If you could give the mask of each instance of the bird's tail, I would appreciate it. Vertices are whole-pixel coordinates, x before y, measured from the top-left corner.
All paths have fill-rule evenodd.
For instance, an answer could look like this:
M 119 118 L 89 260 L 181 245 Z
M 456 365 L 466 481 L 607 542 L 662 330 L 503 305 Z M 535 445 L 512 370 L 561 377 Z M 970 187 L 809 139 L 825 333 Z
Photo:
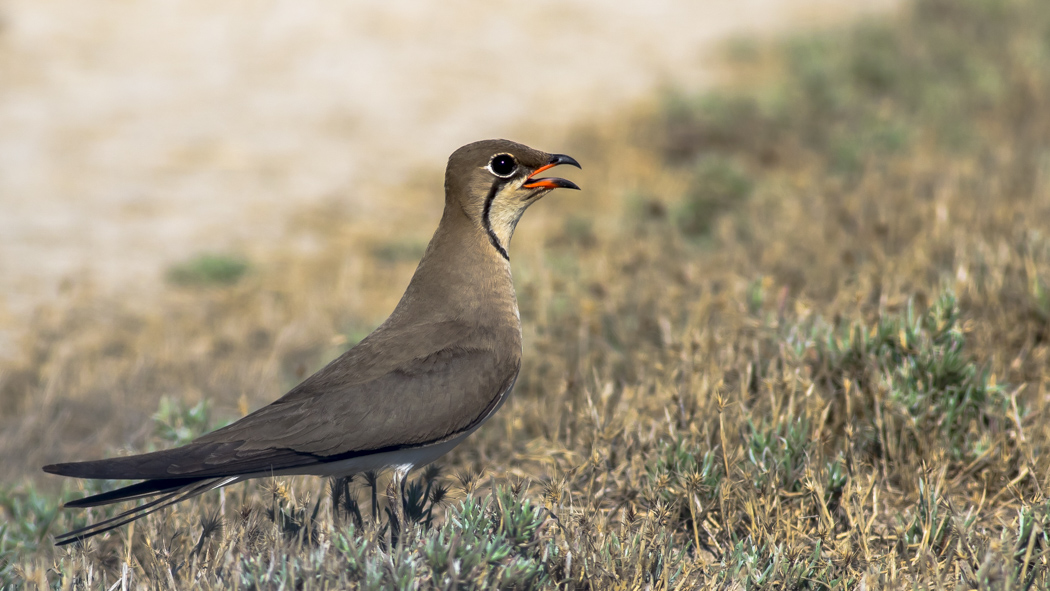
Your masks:
M 90 507 L 160 495 L 159 497 L 139 506 L 97 523 L 62 534 L 56 538 L 56 545 L 61 546 L 83 540 L 116 528 L 174 504 L 197 496 L 214 489 L 222 487 L 237 481 L 239 476 L 195 479 L 190 478 L 149 480 L 116 490 L 91 496 L 67 503 L 65 507 Z

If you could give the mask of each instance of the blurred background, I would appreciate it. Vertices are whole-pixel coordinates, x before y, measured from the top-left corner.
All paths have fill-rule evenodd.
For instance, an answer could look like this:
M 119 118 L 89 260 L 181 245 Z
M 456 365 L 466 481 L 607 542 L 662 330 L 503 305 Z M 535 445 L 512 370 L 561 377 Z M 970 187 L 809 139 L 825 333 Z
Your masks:
M 440 206 L 440 172 L 449 153 L 462 144 L 486 137 L 508 137 L 548 150 L 562 150 L 577 124 L 602 121 L 662 87 L 697 88 L 712 81 L 717 44 L 732 36 L 820 25 L 893 6 L 892 0 L 858 3 L 840 0 L 650 1 L 530 1 L 507 7 L 478 2 L 366 1 L 349 3 L 318 0 L 275 2 L 4 0 L 0 10 L 0 358 L 15 355 L 14 343 L 36 306 L 74 288 L 135 300 L 150 295 L 171 265 L 201 252 L 235 252 L 251 257 L 270 247 L 303 247 L 282 236 L 295 213 L 329 202 L 351 209 L 350 221 L 376 222 L 395 227 L 404 208 Z M 403 203 L 404 187 L 415 178 L 428 183 L 419 201 Z

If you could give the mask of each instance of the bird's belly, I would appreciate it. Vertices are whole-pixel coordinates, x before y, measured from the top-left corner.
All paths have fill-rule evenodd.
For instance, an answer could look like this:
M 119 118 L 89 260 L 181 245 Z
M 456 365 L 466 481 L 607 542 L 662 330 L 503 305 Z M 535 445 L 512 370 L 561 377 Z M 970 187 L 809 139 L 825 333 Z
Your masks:
M 429 464 L 450 451 L 465 439 L 469 432 L 447 441 L 427 446 L 379 453 L 320 464 L 306 468 L 307 472 L 292 471 L 296 474 L 306 474 L 320 476 L 344 476 L 371 471 L 377 471 L 390 467 L 394 467 L 404 471 Z

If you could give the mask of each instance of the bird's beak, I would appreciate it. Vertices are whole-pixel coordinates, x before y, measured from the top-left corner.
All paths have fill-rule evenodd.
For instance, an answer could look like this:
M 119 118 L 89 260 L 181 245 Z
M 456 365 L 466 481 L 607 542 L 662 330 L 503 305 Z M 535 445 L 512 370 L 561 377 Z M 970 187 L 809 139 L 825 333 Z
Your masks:
M 574 183 L 568 180 L 554 177 L 544 178 L 533 178 L 542 172 L 559 165 L 566 164 L 581 168 L 580 164 L 573 158 L 569 156 L 561 154 L 554 154 L 548 163 L 535 170 L 526 180 L 522 187 L 529 189 L 539 188 L 546 189 L 564 188 L 580 190 L 580 188 Z

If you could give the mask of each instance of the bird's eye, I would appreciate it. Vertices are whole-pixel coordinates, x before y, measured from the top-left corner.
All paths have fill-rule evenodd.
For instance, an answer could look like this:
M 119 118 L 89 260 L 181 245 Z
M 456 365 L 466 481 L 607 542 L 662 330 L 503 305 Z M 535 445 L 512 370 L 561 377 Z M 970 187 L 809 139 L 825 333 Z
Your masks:
M 514 173 L 517 168 L 517 164 L 513 156 L 509 154 L 496 154 L 491 160 L 489 164 L 489 170 L 494 174 L 502 178 L 510 177 Z

